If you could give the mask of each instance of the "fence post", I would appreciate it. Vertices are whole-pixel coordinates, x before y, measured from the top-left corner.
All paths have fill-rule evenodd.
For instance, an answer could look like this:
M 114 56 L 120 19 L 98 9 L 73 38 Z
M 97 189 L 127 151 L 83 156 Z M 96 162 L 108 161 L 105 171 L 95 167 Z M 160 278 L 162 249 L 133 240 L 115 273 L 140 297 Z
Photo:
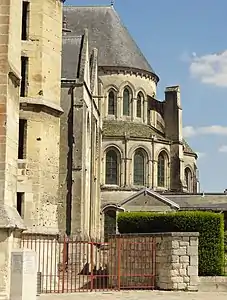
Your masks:
M 119 238 L 115 237 L 117 244 L 117 270 L 118 286 L 119 291 L 121 288 L 121 262 L 121 238 L 117 239 Z
M 63 264 L 62 273 L 63 271 L 62 276 L 62 293 L 64 293 L 65 279 L 65 271 L 66 267 L 67 253 L 67 241 L 68 237 L 64 236 L 63 241 Z
M 94 244 L 92 240 L 90 244 L 91 246 L 91 253 L 90 257 L 91 261 L 91 274 L 90 278 L 91 282 L 91 291 L 93 291 L 93 281 L 94 277 L 93 270 L 94 269 L 93 262 L 94 257 L 93 250 L 93 246 Z
M 152 271 L 153 274 L 152 275 L 153 281 L 152 279 L 153 290 L 156 286 L 156 238 L 154 237 L 152 237 L 152 264 L 153 262 Z

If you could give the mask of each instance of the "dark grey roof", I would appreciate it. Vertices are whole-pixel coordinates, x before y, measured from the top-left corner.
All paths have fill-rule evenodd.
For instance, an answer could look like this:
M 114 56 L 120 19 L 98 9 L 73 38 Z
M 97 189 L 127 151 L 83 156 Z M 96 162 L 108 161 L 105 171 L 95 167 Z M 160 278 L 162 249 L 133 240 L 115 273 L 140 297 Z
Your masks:
M 195 154 L 196 154 L 197 157 L 197 155 L 193 150 L 185 139 L 183 139 L 184 152 L 186 153 Z
M 227 195 L 223 194 L 187 194 L 177 195 L 165 193 L 164 195 L 169 199 L 180 205 L 180 209 L 204 209 L 219 210 L 223 210 L 227 211 Z
M 62 49 L 62 70 L 61 75 L 62 79 L 76 79 L 78 74 L 79 62 L 82 40 L 82 36 L 63 36 Z
M 109 121 L 104 121 L 103 124 L 103 135 L 106 137 L 121 137 L 125 135 L 125 133 L 131 137 L 151 138 L 153 136 L 151 135 L 156 135 L 159 139 L 166 140 L 168 139 L 166 139 L 153 128 L 151 126 L 144 124 L 137 123 L 124 121 L 118 121 L 113 120 Z
M 112 6 L 103 7 L 103 6 L 92 7 L 64 6 L 64 15 L 67 21 L 67 26 L 72 32 L 69 34 L 78 35 L 82 35 L 86 27 L 88 29 L 89 47 L 98 49 L 98 62 L 99 66 L 127 67 L 139 69 L 153 73 L 153 70 L 124 25 L 122 23 L 118 15 Z

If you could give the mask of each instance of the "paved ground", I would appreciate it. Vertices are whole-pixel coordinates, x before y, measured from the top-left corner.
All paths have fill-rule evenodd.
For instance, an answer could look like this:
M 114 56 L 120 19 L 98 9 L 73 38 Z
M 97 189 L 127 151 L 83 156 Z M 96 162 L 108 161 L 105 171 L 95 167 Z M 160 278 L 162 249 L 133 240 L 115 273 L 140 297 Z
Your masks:
M 85 293 L 63 294 L 52 294 L 42 295 L 36 298 L 39 300 L 89 300 L 95 297 L 99 300 L 110 300 L 117 299 L 128 300 L 126 299 L 135 300 L 193 300 L 227 300 L 227 292 L 218 292 L 220 293 L 212 292 L 180 292 L 146 291 L 130 291 L 128 292 L 104 292 L 100 293 L 96 292 L 90 293 Z

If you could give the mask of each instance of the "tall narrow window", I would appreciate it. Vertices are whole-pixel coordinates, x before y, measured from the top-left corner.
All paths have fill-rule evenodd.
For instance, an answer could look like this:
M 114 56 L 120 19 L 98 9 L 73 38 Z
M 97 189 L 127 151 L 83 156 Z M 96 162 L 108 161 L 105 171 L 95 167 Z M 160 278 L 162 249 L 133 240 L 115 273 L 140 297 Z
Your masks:
M 164 153 L 160 153 L 158 159 L 158 186 L 160 187 L 164 187 L 165 185 L 165 157 Z
M 17 195 L 17 210 L 19 214 L 23 219 L 24 215 L 24 193 L 18 192 Z
M 106 154 L 106 184 L 118 184 L 118 157 L 116 151 L 112 150 L 109 150 Z
M 143 97 L 142 93 L 138 93 L 137 98 L 137 105 L 136 114 L 138 118 L 141 118 L 142 113 L 142 109 Z
M 23 1 L 22 12 L 22 28 L 21 39 L 23 40 L 27 40 L 28 38 L 28 25 L 29 9 L 29 2 L 25 1 Z
M 112 235 L 116 234 L 116 211 L 114 210 L 108 210 L 105 212 L 104 219 L 104 238 L 106 242 L 107 242 L 110 235 Z
M 26 148 L 27 130 L 27 120 L 21 119 L 19 121 L 19 133 L 18 150 L 18 159 L 24 159 L 26 156 Z
M 27 95 L 27 83 L 28 73 L 27 75 L 28 71 L 28 57 L 26 57 L 22 56 L 21 59 L 21 79 L 20 96 L 22 97 L 26 97 Z
M 137 150 L 135 153 L 134 158 L 134 185 L 138 185 L 143 186 L 145 181 L 144 174 L 145 176 L 145 164 L 144 155 L 142 151 L 141 150 Z
M 191 170 L 187 167 L 185 170 L 185 179 L 188 192 L 192 192 L 192 174 Z
M 129 116 L 130 114 L 130 93 L 128 89 L 129 88 L 125 88 L 123 94 L 123 115 Z
M 111 90 L 108 95 L 108 114 L 111 115 L 115 115 L 116 113 L 116 97 L 114 91 Z

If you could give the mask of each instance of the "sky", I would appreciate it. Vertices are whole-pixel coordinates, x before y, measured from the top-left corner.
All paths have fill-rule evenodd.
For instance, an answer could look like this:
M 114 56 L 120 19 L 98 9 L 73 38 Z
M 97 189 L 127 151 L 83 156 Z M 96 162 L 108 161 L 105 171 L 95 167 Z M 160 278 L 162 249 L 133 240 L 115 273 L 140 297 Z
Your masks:
M 183 130 L 184 136 L 192 148 L 198 155 L 198 161 L 200 188 L 200 192 L 223 192 L 227 187 L 227 40 L 226 36 L 227 20 L 226 16 L 227 6 L 227 0 L 192 0 L 188 1 L 174 0 L 161 0 L 157 1 L 149 0 L 115 0 L 114 6 L 124 23 L 160 79 L 157 95 L 160 100 L 164 100 L 164 91 L 166 86 L 175 85 L 180 85 L 181 91 L 181 99 L 183 111 Z M 66 0 L 65 5 L 109 5 L 112 0 Z

